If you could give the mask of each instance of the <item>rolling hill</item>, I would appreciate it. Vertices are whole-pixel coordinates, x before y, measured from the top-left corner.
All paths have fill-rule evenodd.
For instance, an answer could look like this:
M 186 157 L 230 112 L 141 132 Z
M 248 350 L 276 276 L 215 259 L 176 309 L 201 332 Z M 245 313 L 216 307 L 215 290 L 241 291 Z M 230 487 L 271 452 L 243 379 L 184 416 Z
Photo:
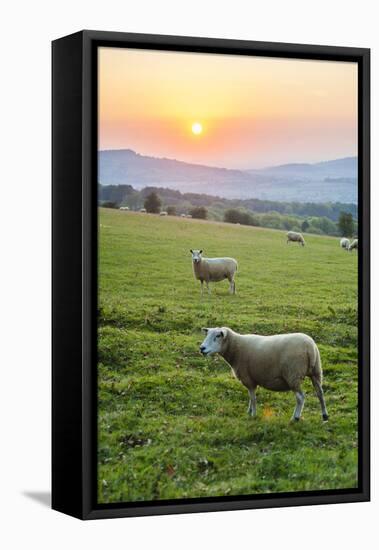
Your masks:
M 357 487 L 357 428 L 357 254 L 343 252 L 336 238 L 308 235 L 306 248 L 286 244 L 285 232 L 221 223 L 100 209 L 98 359 L 98 501 L 104 503 L 300 491 L 341 489 Z M 308 379 L 303 385 L 307 396 L 302 422 L 290 422 L 295 400 L 291 392 L 278 393 L 260 388 L 258 395 L 258 417 L 252 420 L 247 413 L 248 392 L 232 375 L 228 366 L 221 357 L 203 357 L 199 352 L 203 327 L 228 326 L 242 333 L 273 334 L 302 331 L 313 337 L 319 347 L 323 364 L 325 397 L 330 415 L 329 423 L 322 423 L 319 404 Z M 213 283 L 211 295 L 200 296 L 200 283 L 193 277 L 190 247 L 204 247 L 207 255 L 233 255 L 239 262 L 236 295 L 229 295 L 227 282 Z
M 357 157 L 351 157 L 312 164 L 288 164 L 257 170 L 238 170 L 186 163 L 175 159 L 161 158 L 141 155 L 130 149 L 99 151 L 99 182 L 103 185 L 115 185 L 128 184 L 139 190 L 147 186 L 167 187 L 184 192 L 206 193 L 223 197 L 243 199 L 254 198 L 279 201 L 318 202 L 357 202 Z

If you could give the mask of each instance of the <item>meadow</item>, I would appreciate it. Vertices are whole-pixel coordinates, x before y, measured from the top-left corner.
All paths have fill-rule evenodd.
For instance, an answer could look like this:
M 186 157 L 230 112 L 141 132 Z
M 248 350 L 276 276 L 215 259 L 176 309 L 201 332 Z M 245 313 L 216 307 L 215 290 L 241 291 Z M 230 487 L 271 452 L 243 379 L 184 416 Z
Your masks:
M 100 503 L 255 494 L 357 487 L 357 254 L 340 250 L 338 238 L 306 235 L 306 247 L 286 243 L 285 233 L 281 231 L 174 217 L 166 217 L 100 208 L 99 278 L 98 423 L 98 499 Z M 330 417 L 329 423 L 322 423 L 319 404 L 309 380 L 304 383 L 306 397 L 302 421 L 295 423 L 290 420 L 296 402 L 292 393 L 277 393 L 258 388 L 257 395 L 258 414 L 255 420 L 247 415 L 248 391 L 234 378 L 228 365 L 218 356 L 204 358 L 198 353 L 204 327 L 228 326 L 241 333 L 271 334 L 302 331 L 313 337 L 320 348 L 324 374 L 324 393 Z M 212 295 L 200 296 L 200 283 L 193 278 L 190 248 L 204 249 L 204 256 L 234 256 L 239 262 L 235 296 L 229 294 L 227 282 L 212 284 Z

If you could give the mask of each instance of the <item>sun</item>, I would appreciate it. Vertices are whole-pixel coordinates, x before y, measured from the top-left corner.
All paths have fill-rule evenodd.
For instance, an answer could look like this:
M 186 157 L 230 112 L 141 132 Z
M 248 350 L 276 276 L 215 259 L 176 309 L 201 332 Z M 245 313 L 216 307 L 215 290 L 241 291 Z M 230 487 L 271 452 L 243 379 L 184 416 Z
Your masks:
M 196 135 L 200 135 L 202 133 L 203 129 L 202 124 L 198 122 L 194 122 L 192 125 L 192 133 Z

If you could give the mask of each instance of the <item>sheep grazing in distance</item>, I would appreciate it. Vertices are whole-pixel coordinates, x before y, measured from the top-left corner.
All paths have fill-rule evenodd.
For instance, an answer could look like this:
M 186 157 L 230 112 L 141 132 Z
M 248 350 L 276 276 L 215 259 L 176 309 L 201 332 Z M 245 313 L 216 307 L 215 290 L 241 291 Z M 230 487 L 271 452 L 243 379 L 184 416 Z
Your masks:
M 297 242 L 303 246 L 305 246 L 305 242 L 303 237 L 301 233 L 296 232 L 292 231 L 289 231 L 287 234 L 287 244 L 290 242 Z
M 142 213 L 146 213 L 146 211 L 147 213 L 146 208 L 141 208 L 140 211 Z
M 191 219 L 192 217 L 193 216 L 189 214 L 184 217 Z
M 235 294 L 236 290 L 234 278 L 238 267 L 237 261 L 235 259 L 227 257 L 221 258 L 202 258 L 202 250 L 191 250 L 193 267 L 195 278 L 201 281 L 201 293 L 203 296 L 203 283 L 205 282 L 207 287 L 208 293 L 210 293 L 209 282 L 218 282 L 228 278 L 230 285 L 230 292 Z
M 124 211 L 129 211 L 129 207 L 125 206 L 121 206 L 119 209 L 119 210 Z
M 349 239 L 345 238 L 342 238 L 340 241 L 340 247 L 346 250 L 346 251 L 349 250 L 350 244 L 350 243 Z
M 305 398 L 301 388 L 302 383 L 305 377 L 310 377 L 320 403 L 323 421 L 328 421 L 328 416 L 322 386 L 322 370 L 319 350 L 312 338 L 305 334 L 297 333 L 270 336 L 250 335 L 241 335 L 226 327 L 202 329 L 206 332 L 206 336 L 200 347 L 200 352 L 204 355 L 219 353 L 231 367 L 235 376 L 248 390 L 250 398 L 248 413 L 252 416 L 256 416 L 256 388 L 260 386 L 269 390 L 282 392 L 294 391 L 296 399 L 296 405 L 292 419 L 298 421 L 301 416 Z
M 167 216 L 168 215 L 167 211 L 161 211 L 159 215 L 162 216 Z
M 186 214 L 182 213 L 181 216 L 182 218 L 186 218 Z
M 354 239 L 349 246 L 348 250 L 351 251 L 355 249 L 358 250 L 358 239 Z

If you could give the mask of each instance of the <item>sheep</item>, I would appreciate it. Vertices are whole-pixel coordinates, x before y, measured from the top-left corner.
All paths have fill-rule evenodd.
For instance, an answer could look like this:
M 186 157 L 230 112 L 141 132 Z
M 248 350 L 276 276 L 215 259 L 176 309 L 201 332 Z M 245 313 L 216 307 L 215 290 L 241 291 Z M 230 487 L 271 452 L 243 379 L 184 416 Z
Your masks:
M 193 216 L 189 214 L 184 217 L 191 219 L 192 217 Z
M 293 242 L 297 242 L 303 246 L 305 246 L 305 242 L 303 237 L 302 234 L 294 231 L 289 231 L 287 234 L 287 244 L 292 241 Z
M 348 251 L 350 246 L 350 242 L 349 239 L 345 238 L 342 238 L 340 241 L 340 247 Z
M 205 281 L 209 295 L 210 293 L 209 282 L 218 282 L 228 278 L 230 285 L 230 292 L 235 295 L 236 289 L 234 278 L 238 267 L 237 261 L 233 258 L 226 257 L 222 258 L 202 258 L 202 250 L 191 250 L 194 274 L 196 279 L 200 280 L 201 284 L 201 295 L 203 295 L 203 284 Z
M 182 213 L 181 216 L 182 218 L 186 218 L 186 214 L 184 213 Z
M 306 334 L 298 333 L 264 336 L 252 334 L 246 335 L 239 334 L 227 327 L 202 329 L 207 334 L 200 347 L 200 352 L 205 356 L 217 353 L 221 355 L 230 366 L 235 376 L 248 390 L 250 398 L 248 412 L 251 416 L 256 417 L 256 390 L 258 386 L 274 391 L 294 391 L 296 399 L 296 405 L 292 419 L 298 421 L 301 415 L 305 398 L 301 388 L 305 376 L 310 378 L 320 403 L 323 421 L 327 421 L 329 417 L 326 407 L 322 386 L 322 368 L 319 350 L 313 339 Z
M 168 215 L 167 211 L 161 211 L 160 214 L 160 216 L 167 216 Z
M 129 207 L 125 206 L 121 206 L 119 209 L 123 211 L 129 211 Z
M 351 251 L 354 249 L 358 250 L 358 239 L 353 239 L 353 240 L 349 246 L 348 250 Z
M 146 213 L 146 211 L 147 213 L 146 208 L 141 208 L 140 211 L 142 213 Z

